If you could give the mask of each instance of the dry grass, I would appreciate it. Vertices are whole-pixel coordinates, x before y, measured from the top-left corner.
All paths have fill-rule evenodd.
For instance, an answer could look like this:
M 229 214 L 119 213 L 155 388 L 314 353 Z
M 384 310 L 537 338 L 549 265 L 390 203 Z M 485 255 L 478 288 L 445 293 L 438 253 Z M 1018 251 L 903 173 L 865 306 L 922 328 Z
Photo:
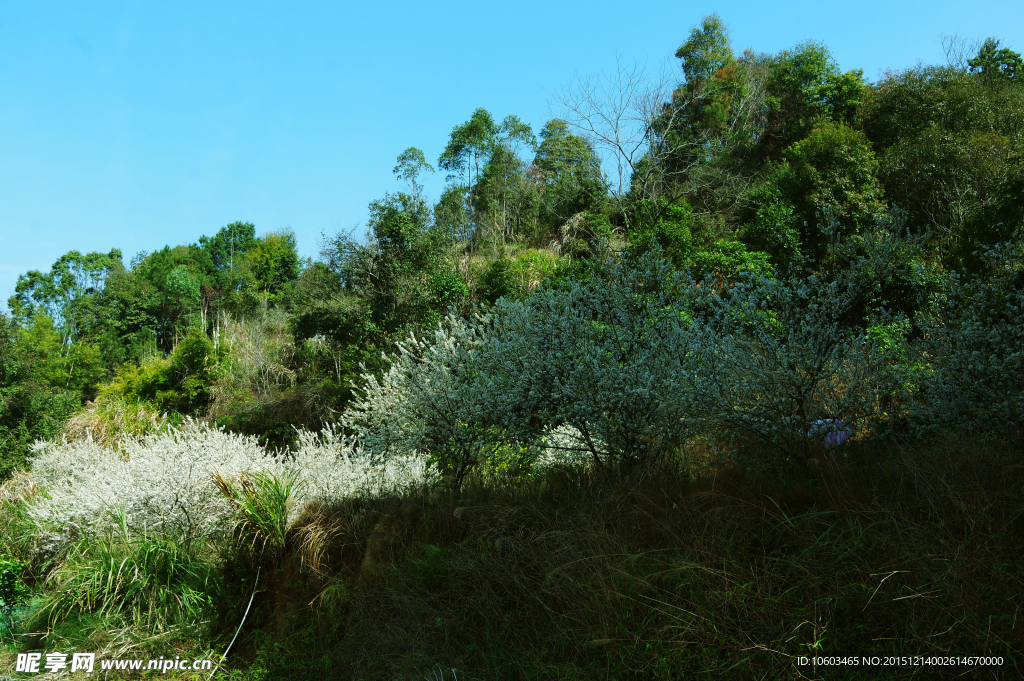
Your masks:
M 110 396 L 101 396 L 97 401 L 87 403 L 84 409 L 78 412 L 70 418 L 60 434 L 69 442 L 90 439 L 104 446 L 117 446 L 129 440 L 140 441 L 146 436 L 165 432 L 173 426 L 168 417 L 157 412 L 150 405 L 141 402 L 131 403 L 119 398 Z
M 1018 561 L 1024 546 L 1024 467 L 1009 447 L 972 448 L 937 443 L 924 451 L 897 446 L 850 446 L 840 461 L 824 456 L 798 480 L 787 483 L 737 467 L 705 470 L 697 479 L 673 467 L 637 473 L 627 480 L 603 479 L 593 472 L 555 467 L 527 481 L 472 480 L 460 489 L 422 490 L 384 498 L 310 507 L 290 530 L 287 556 L 249 631 L 246 656 L 234 678 L 435 678 L 439 672 L 462 679 L 538 679 L 843 678 L 844 670 L 795 666 L 799 655 L 1002 655 L 1004 667 L 957 670 L 979 678 L 1017 678 L 1024 649 L 1024 573 Z M 848 668 L 848 678 L 933 677 L 937 669 Z

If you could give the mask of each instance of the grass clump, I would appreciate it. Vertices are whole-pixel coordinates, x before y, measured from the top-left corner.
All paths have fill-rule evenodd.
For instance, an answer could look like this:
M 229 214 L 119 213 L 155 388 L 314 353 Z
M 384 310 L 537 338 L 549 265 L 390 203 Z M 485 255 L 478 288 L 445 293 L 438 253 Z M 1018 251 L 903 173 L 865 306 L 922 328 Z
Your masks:
M 215 573 L 217 558 L 204 544 L 183 542 L 171 534 L 132 529 L 123 510 L 113 510 L 110 515 L 111 524 L 105 531 L 84 536 L 69 547 L 60 559 L 60 566 L 49 575 L 43 598 L 33 615 L 38 624 L 51 627 L 74 616 L 93 613 L 102 620 L 116 613 L 135 626 L 150 631 L 160 631 L 172 626 L 193 625 L 206 619 L 220 588 Z
M 88 403 L 85 408 L 72 416 L 64 426 L 61 435 L 68 440 L 91 440 L 103 446 L 118 446 L 129 441 L 139 442 L 148 436 L 167 432 L 182 419 L 156 412 L 149 403 L 138 401 L 132 402 L 113 395 L 100 395 L 95 402 Z

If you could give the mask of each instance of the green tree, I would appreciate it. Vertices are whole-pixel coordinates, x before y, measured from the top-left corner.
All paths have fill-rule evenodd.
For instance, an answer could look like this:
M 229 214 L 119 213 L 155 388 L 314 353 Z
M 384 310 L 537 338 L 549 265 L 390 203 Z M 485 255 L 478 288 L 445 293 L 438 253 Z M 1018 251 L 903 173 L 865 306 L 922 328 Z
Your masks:
M 370 204 L 369 231 L 365 245 L 346 235 L 338 235 L 328 243 L 323 253 L 326 268 L 336 279 L 336 285 L 327 286 L 322 268 L 303 284 L 303 305 L 309 305 L 318 297 L 338 311 L 340 321 L 352 327 L 332 331 L 328 335 L 386 347 L 396 333 L 434 321 L 441 310 L 439 295 L 431 283 L 439 273 L 451 271 L 448 255 L 450 239 L 443 231 L 432 226 L 430 207 L 422 200 L 405 193 L 388 195 Z M 309 297 L 313 290 L 321 292 L 313 299 Z M 307 314 L 297 307 L 297 314 Z
M 180 305 L 182 312 L 180 319 L 186 328 L 194 325 L 198 322 L 194 315 L 198 311 L 201 301 L 201 292 L 199 280 L 195 277 L 185 265 L 177 265 L 168 275 L 166 281 L 167 294 Z
M 644 160 L 634 171 L 631 188 L 634 200 L 666 198 L 669 206 L 684 195 L 692 203 L 711 198 L 732 175 L 726 161 L 733 145 L 743 138 L 749 112 L 750 93 L 757 87 L 749 78 L 747 64 L 738 62 L 732 51 L 727 27 L 717 14 L 703 17 L 701 24 L 692 28 L 688 38 L 675 53 L 681 64 L 684 80 L 672 93 L 669 101 L 661 105 L 651 122 L 650 147 Z
M 471 186 L 474 182 L 472 170 L 479 178 L 481 158 L 486 162 L 494 148 L 500 129 L 489 112 L 482 108 L 477 108 L 468 122 L 454 127 L 447 145 L 439 158 L 438 166 L 450 173 L 447 179 L 451 181 L 466 173 L 466 184 Z
M 514 115 L 508 115 L 499 126 L 488 111 L 478 107 L 467 122 L 454 128 L 447 144 L 438 161 L 439 168 L 449 171 L 448 180 L 453 182 L 465 172 L 468 202 L 474 213 L 471 221 L 474 232 L 478 226 L 477 216 L 482 213 L 491 218 L 491 224 L 504 235 L 510 225 L 521 221 L 510 215 L 510 206 L 518 203 L 517 189 L 521 188 L 525 165 L 518 156 L 518 147 L 525 145 L 532 149 L 537 145 L 530 126 Z
M 553 119 L 545 124 L 540 134 L 541 139 L 533 164 L 539 176 L 540 188 L 540 227 L 546 234 L 563 224 L 574 215 L 594 209 L 606 193 L 607 186 L 601 170 L 600 161 L 588 140 L 571 133 L 567 123 L 560 119 Z
M 416 180 L 423 171 L 434 172 L 434 168 L 427 162 L 423 153 L 419 148 L 411 147 L 404 151 L 398 156 L 396 165 L 393 170 L 394 174 L 408 183 L 409 194 L 418 198 L 422 196 L 422 186 Z
M 862 102 L 865 84 L 862 70 L 841 72 L 827 48 L 821 43 L 808 41 L 791 50 L 783 51 L 767 60 L 769 74 L 766 84 L 767 95 L 765 102 L 768 113 L 760 143 L 763 157 L 777 161 L 787 147 L 807 136 L 822 119 L 851 124 Z
M 120 367 L 111 381 L 103 385 L 100 391 L 102 395 L 116 397 L 130 402 L 143 401 L 153 404 L 161 411 L 188 415 L 202 413 L 211 400 L 211 388 L 217 377 L 217 357 L 213 344 L 201 329 L 192 327 L 167 357 L 153 355 L 138 362 L 127 362 Z
M 744 207 L 738 216 L 743 225 L 744 240 L 750 247 L 768 252 L 777 264 L 788 266 L 803 262 L 805 255 L 817 260 L 824 254 L 829 238 L 822 229 L 829 221 L 835 221 L 846 235 L 873 229 L 878 219 L 886 214 L 881 183 L 877 176 L 878 164 L 869 141 L 864 134 L 844 124 L 823 120 L 808 135 L 785 150 L 783 162 L 770 164 L 763 183 L 752 188 L 743 199 Z
M 1013 51 L 1008 48 L 1000 48 L 1000 41 L 991 37 L 985 40 L 976 57 L 968 61 L 972 73 L 978 73 L 987 85 L 1006 83 L 1018 84 L 1024 81 L 1024 60 L 1019 53 Z
M 71 343 L 103 323 L 95 317 L 107 278 L 116 271 L 123 269 L 120 250 L 112 249 L 108 254 L 94 252 L 84 255 L 77 251 L 71 251 L 60 257 L 47 273 L 34 270 L 19 276 L 16 286 L 16 293 L 7 301 L 17 322 L 25 324 L 39 314 L 46 314 L 53 321 L 66 343 Z
M 257 239 L 247 252 L 246 257 L 252 276 L 251 286 L 274 302 L 280 300 L 288 286 L 298 278 L 301 270 L 295 235 L 290 229 L 277 232 L 270 232 Z
M 461 185 L 450 185 L 444 192 L 434 207 L 434 219 L 436 227 L 443 233 L 456 240 L 464 242 L 468 241 L 472 236 L 473 221 L 472 216 L 472 207 L 469 201 L 468 187 Z
M 876 219 L 885 213 L 881 187 L 877 177 L 878 164 L 867 136 L 843 123 L 825 121 L 811 131 L 806 138 L 795 143 L 783 154 L 793 169 L 791 191 L 797 207 L 807 222 L 813 221 L 823 208 L 831 206 L 838 208 L 835 216 L 850 231 L 867 229 L 874 225 Z
M 201 306 L 203 302 L 202 292 L 204 285 L 208 286 L 215 272 L 210 253 L 201 247 L 180 245 L 173 248 L 167 247 L 139 259 L 132 269 L 132 274 L 136 277 L 134 294 L 144 290 L 149 306 L 145 322 L 155 335 L 158 347 L 164 352 L 170 352 L 191 325 L 198 321 L 195 316 L 197 302 Z M 128 289 L 122 288 L 120 292 L 128 293 Z M 196 293 L 197 287 L 200 294 L 197 301 Z
M 31 378 L 36 384 L 60 391 L 66 391 L 86 399 L 95 398 L 95 387 L 106 373 L 99 346 L 83 341 L 69 343 L 64 340 L 60 331 L 45 313 L 38 313 L 28 324 L 21 327 L 18 342 L 23 360 L 31 365 Z
M 887 199 L 910 212 L 909 226 L 918 232 L 927 228 L 935 232 L 935 254 L 946 266 L 959 268 L 975 261 L 976 241 L 991 244 L 1002 239 L 996 231 L 999 222 L 1004 222 L 1003 235 L 1019 226 L 1021 197 L 1011 188 L 1020 171 L 1020 160 L 1024 155 L 1024 88 L 1015 86 L 995 87 L 986 84 L 983 78 L 960 69 L 943 67 L 921 67 L 889 75 L 870 90 L 859 122 L 878 153 L 880 179 Z
M 707 86 L 719 71 L 736 63 L 730 44 L 727 26 L 717 14 L 712 14 L 703 18 L 700 27 L 692 28 L 688 39 L 676 51 L 675 56 L 682 61 L 682 67 L 687 84 L 697 87 Z
M 478 107 L 467 122 L 454 128 L 447 144 L 439 159 L 438 166 L 455 174 L 449 176 L 449 180 L 455 179 L 459 173 L 473 171 L 479 179 L 481 163 L 486 165 L 493 153 L 501 147 L 512 148 L 519 144 L 535 145 L 535 140 L 530 126 L 514 115 L 508 115 L 499 126 L 488 111 Z M 475 182 L 473 174 L 468 174 L 467 181 L 471 185 Z
M 39 348 L 30 346 L 32 341 L 16 323 L 0 311 L 0 481 L 9 477 L 14 470 L 23 467 L 32 443 L 39 439 L 48 439 L 57 435 L 68 418 L 81 404 L 80 396 L 68 390 L 38 382 L 47 372 L 37 365 Z M 50 345 L 59 349 L 60 344 L 51 326 L 52 337 Z
M 199 241 L 199 247 L 209 255 L 213 266 L 218 273 L 227 272 L 234 268 L 238 258 L 244 255 L 256 244 L 255 227 L 252 223 L 242 222 L 233 222 L 222 228 L 212 237 L 200 236 Z M 222 289 L 230 279 L 219 284 Z
M 102 301 L 102 316 L 106 324 L 106 333 L 100 340 L 104 358 L 109 367 L 115 367 L 129 360 L 136 360 L 157 352 L 157 330 L 161 327 L 157 312 L 160 306 L 160 293 L 154 285 L 134 269 L 115 271 L 107 280 Z

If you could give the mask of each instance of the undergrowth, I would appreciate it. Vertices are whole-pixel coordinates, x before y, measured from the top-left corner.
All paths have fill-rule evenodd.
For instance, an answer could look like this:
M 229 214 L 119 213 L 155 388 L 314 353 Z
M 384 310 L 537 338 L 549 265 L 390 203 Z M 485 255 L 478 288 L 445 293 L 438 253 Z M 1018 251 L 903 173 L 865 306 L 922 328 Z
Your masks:
M 231 679 L 323 678 L 354 679 L 436 678 L 485 679 L 898 678 L 922 673 L 914 668 L 816 668 L 794 664 L 798 656 L 1002 655 L 1004 667 L 973 669 L 980 679 L 1016 677 L 1024 641 L 1017 620 L 1024 595 L 1024 573 L 1020 566 L 1024 471 L 1008 451 L 979 452 L 964 446 L 934 445 L 925 453 L 894 445 L 886 449 L 850 448 L 842 458 L 823 457 L 817 469 L 789 482 L 737 467 L 694 473 L 667 465 L 615 481 L 578 468 L 555 467 L 513 484 L 490 479 L 469 480 L 462 488 L 412 492 L 367 501 L 311 506 L 292 527 L 281 569 L 263 585 Z M 232 600 L 242 602 L 251 581 Z
M 26 561 L 26 582 L 37 594 L 20 634 L 39 634 L 5 639 L 0 669 L 12 668 L 15 652 L 69 648 L 139 657 L 148 654 L 219 658 L 253 604 L 218 678 L 254 681 L 277 679 L 722 679 L 902 678 L 948 674 L 950 668 L 799 666 L 799 656 L 1000 656 L 1002 667 L 955 668 L 975 678 L 1015 678 L 1021 674 L 1023 571 L 1024 467 L 1010 444 L 986 446 L 940 441 L 917 443 L 852 442 L 833 451 L 819 450 L 806 469 L 780 474 L 735 465 L 658 463 L 615 477 L 592 467 L 562 464 L 509 475 L 474 473 L 457 486 L 452 479 L 372 495 L 310 502 L 292 512 L 295 477 L 281 471 L 221 478 L 237 512 L 234 533 L 190 544 L 132 528 L 114 514 L 107 529 L 43 560 L 8 534 L 1 550 Z M 24 528 L 27 492 L 8 484 L 1 515 L 8 529 Z

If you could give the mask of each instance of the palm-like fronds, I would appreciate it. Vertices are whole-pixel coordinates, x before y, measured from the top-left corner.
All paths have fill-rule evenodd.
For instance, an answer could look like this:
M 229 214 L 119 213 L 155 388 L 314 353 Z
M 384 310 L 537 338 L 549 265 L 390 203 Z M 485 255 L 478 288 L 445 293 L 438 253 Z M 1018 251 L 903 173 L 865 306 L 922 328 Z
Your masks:
M 230 500 L 235 509 L 235 529 L 239 541 L 261 556 L 272 560 L 283 554 L 290 512 L 294 505 L 293 495 L 300 483 L 299 470 L 284 471 L 276 475 L 271 472 L 259 472 L 243 473 L 233 479 L 222 474 L 219 470 L 215 470 L 212 478 L 223 494 Z

